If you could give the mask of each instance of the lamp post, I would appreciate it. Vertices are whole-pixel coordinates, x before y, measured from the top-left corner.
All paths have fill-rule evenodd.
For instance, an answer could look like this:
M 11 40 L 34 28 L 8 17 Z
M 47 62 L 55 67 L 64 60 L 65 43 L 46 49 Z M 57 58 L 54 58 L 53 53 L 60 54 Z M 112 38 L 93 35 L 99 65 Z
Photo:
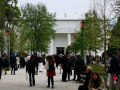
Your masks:
M 8 57 L 10 60 L 10 36 L 11 32 L 10 31 L 6 31 L 7 37 L 7 51 Z
M 81 22 L 81 28 L 80 26 L 81 30 L 81 36 L 82 42 L 81 55 L 83 59 L 84 57 L 84 50 L 83 46 L 84 42 L 83 41 L 84 37 L 83 39 L 84 32 L 83 34 L 85 23 L 83 19 Z
M 75 58 L 76 56 L 76 35 L 74 35 L 75 42 L 74 46 L 75 44 Z

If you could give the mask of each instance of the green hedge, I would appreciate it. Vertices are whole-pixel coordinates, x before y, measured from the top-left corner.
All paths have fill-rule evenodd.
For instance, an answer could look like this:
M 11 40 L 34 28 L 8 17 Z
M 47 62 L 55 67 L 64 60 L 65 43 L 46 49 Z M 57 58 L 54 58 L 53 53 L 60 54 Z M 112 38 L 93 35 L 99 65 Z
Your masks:
M 105 70 L 104 66 L 95 65 L 91 64 L 90 66 L 92 67 L 93 71 L 93 72 L 97 72 L 101 77 L 102 75 L 104 79 L 107 80 L 107 74 Z

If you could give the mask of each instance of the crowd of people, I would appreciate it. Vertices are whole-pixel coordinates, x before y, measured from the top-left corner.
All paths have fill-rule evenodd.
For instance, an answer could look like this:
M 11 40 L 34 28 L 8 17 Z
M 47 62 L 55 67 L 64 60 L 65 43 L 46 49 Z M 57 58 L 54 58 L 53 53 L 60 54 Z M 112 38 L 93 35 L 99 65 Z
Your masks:
M 60 66 L 60 73 L 62 73 L 62 77 L 61 78 L 62 82 L 75 81 L 81 82 L 81 79 L 83 84 L 78 87 L 78 90 L 107 90 L 106 85 L 107 86 L 110 86 L 107 88 L 109 88 L 108 90 L 113 90 L 113 88 L 117 88 L 114 90 L 119 90 L 120 88 L 120 76 L 119 78 L 120 70 L 120 56 L 119 51 L 115 51 L 113 55 L 111 55 L 107 54 L 106 60 L 107 58 L 106 67 L 106 74 L 108 74 L 107 82 L 105 84 L 105 82 L 102 76 L 101 76 L 96 72 L 93 71 L 91 66 L 88 65 L 95 64 L 101 64 L 102 62 L 102 61 L 99 56 L 94 57 L 92 56 L 85 56 L 87 57 L 83 59 L 80 55 L 75 55 L 77 56 L 72 55 L 68 52 L 67 51 L 65 55 L 49 55 L 47 56 L 43 55 L 41 56 L 36 54 L 30 55 L 29 54 L 26 58 L 22 55 L 15 55 L 15 53 L 12 53 L 9 60 L 6 54 L 4 54 L 1 56 L 0 57 L 0 80 L 1 78 L 2 73 L 3 69 L 5 71 L 4 74 L 7 75 L 7 72 L 10 67 L 11 73 L 11 75 L 15 75 L 16 74 L 15 72 L 19 69 L 26 68 L 26 73 L 30 74 L 29 75 L 29 83 L 30 87 L 33 86 L 35 86 L 35 75 L 37 75 L 39 70 L 39 72 L 43 72 L 43 66 L 45 67 L 47 74 L 48 79 L 48 83 L 47 87 L 50 88 L 50 87 L 54 88 L 54 76 L 56 76 L 56 71 L 54 70 L 59 68 L 57 67 Z M 69 78 L 72 74 L 73 78 Z M 83 80 L 82 74 L 83 75 L 85 76 Z M 40 69 L 38 69 L 39 67 L 40 65 Z

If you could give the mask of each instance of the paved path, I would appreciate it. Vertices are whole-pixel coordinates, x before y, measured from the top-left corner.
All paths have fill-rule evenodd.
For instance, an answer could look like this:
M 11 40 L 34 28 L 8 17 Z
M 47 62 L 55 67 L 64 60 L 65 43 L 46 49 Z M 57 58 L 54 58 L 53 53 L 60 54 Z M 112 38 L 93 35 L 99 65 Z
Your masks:
M 45 68 L 44 71 L 41 73 L 40 71 L 39 74 L 35 76 L 36 80 L 36 86 L 32 87 L 29 87 L 29 84 L 28 79 L 26 82 L 26 76 L 25 69 L 19 69 L 16 73 L 16 75 L 11 75 L 9 70 L 8 72 L 8 75 L 2 75 L 2 79 L 0 81 L 0 90 L 51 90 L 51 88 L 47 88 L 46 85 L 47 87 L 47 80 Z M 62 82 L 61 79 L 62 74 L 59 74 L 59 70 L 56 70 L 57 75 L 54 77 L 55 81 L 55 86 L 54 90 L 78 90 L 78 85 L 79 87 L 80 83 L 76 83 L 73 81 L 66 82 Z M 71 78 L 72 80 L 72 77 Z

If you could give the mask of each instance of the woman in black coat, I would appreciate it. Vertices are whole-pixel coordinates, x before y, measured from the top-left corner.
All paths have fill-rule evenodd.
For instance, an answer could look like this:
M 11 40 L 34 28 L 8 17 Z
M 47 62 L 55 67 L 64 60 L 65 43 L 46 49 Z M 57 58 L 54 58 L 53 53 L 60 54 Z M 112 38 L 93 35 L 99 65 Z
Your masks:
M 9 61 L 7 55 L 3 55 L 2 58 L 3 56 L 4 67 L 5 73 L 3 74 L 7 75 L 7 70 L 9 67 Z
M 32 55 L 26 66 L 26 72 L 28 72 L 29 76 L 30 87 L 31 86 L 35 86 L 35 63 L 34 56 Z

